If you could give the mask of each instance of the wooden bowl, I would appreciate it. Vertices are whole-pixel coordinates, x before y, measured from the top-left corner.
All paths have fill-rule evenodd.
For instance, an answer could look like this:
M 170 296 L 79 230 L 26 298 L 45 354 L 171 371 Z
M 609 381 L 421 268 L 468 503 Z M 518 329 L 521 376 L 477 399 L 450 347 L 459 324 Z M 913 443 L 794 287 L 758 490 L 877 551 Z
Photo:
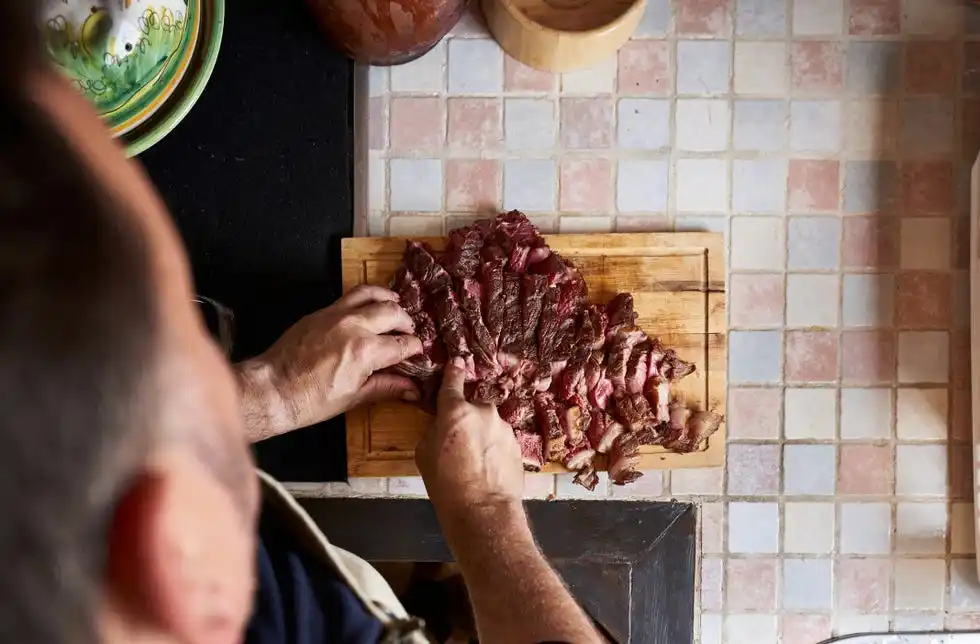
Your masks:
M 644 12 L 646 0 L 480 0 L 490 31 L 501 46 L 510 56 L 534 68 L 551 71 L 565 71 L 591 66 L 612 54 L 627 41 L 634 32 Z

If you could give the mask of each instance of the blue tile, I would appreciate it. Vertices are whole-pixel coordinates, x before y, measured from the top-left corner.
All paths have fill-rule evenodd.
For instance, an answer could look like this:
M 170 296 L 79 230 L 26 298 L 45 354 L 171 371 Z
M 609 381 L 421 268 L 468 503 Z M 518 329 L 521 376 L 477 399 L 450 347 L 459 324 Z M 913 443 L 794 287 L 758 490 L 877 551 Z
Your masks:
M 793 270 L 835 270 L 839 267 L 841 231 L 841 220 L 835 217 L 792 217 L 788 224 L 788 269 Z
M 820 611 L 832 609 L 832 563 L 830 559 L 788 559 L 783 561 L 783 600 L 782 607 L 787 610 L 802 611 Z
M 787 136 L 788 107 L 786 102 L 775 100 L 735 100 L 734 105 L 733 143 L 735 150 L 769 151 L 782 149 Z
M 786 0 L 738 0 L 736 9 L 735 28 L 737 36 L 780 36 L 785 35 L 787 30 L 786 7 Z
M 658 149 L 668 147 L 670 142 L 670 102 L 662 99 L 624 98 L 619 101 L 617 110 L 618 114 L 617 135 L 620 149 Z
M 784 447 L 783 463 L 784 485 L 784 495 L 834 495 L 836 486 L 836 448 L 832 445 L 805 445 L 789 444 Z
M 787 163 L 784 159 L 735 159 L 733 163 L 733 211 L 740 214 L 756 213 L 775 214 L 785 213 L 786 207 Z
M 695 94 L 699 95 L 728 92 L 731 73 L 731 44 L 724 41 L 696 40 L 680 40 L 677 44 L 677 93 L 682 94 Z
M 658 36 L 662 36 L 666 34 L 669 26 L 670 8 L 670 4 L 669 0 L 648 0 L 644 14 L 635 32 L 635 36 L 645 37 Z
M 861 94 L 892 94 L 897 91 L 901 77 L 901 45 L 897 42 L 872 42 L 860 41 L 849 43 L 846 55 L 846 88 L 849 92 Z
M 780 331 L 731 331 L 729 335 L 729 378 L 732 383 L 768 383 L 780 381 L 782 372 L 782 335 Z
M 850 160 L 845 163 L 844 172 L 844 191 L 843 208 L 846 213 L 879 213 L 883 215 L 891 215 L 898 204 L 899 188 L 897 165 L 893 162 L 874 160 Z

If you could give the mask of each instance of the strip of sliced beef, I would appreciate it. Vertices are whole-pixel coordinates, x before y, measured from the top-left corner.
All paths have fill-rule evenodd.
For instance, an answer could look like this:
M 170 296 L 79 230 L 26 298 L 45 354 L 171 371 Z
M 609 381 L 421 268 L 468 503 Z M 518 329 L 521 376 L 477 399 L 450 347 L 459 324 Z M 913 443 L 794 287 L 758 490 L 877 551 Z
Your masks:
M 505 300 L 504 291 L 504 267 L 507 260 L 490 252 L 492 258 L 486 259 L 480 268 L 480 275 L 484 297 L 484 308 L 486 326 L 495 346 L 499 346 L 504 317 Z
M 539 275 L 525 274 L 522 278 L 521 307 L 522 314 L 521 323 L 521 344 L 523 355 L 527 360 L 536 361 L 538 357 L 537 336 L 542 309 L 544 296 L 547 289 L 547 278 Z
M 520 358 L 522 334 L 520 293 L 521 289 L 521 275 L 508 271 L 504 275 L 504 318 L 499 347 L 500 351 Z
M 520 446 L 524 470 L 527 471 L 536 472 L 540 470 L 544 462 L 542 435 L 536 431 L 520 430 L 515 430 L 515 435 Z
M 441 259 L 441 263 L 452 276 L 460 280 L 476 276 L 480 263 L 480 254 L 485 236 L 490 228 L 490 221 L 482 220 L 469 227 L 456 229 L 450 232 L 447 247 Z
M 591 447 L 598 453 L 606 454 L 610 450 L 614 442 L 624 431 L 623 426 L 611 418 L 607 413 L 597 410 L 593 410 L 591 421 L 587 435 Z
M 607 340 L 607 353 L 606 374 L 616 390 L 626 388 L 626 377 L 629 358 L 634 347 L 648 338 L 642 330 L 632 326 L 620 326 Z
M 500 368 L 496 359 L 497 349 L 496 344 L 485 324 L 481 314 L 482 286 L 477 280 L 468 278 L 463 278 L 460 290 L 462 311 L 469 330 L 469 345 L 474 355 L 477 372 L 481 379 L 496 377 L 500 372 Z
M 544 442 L 544 452 L 546 460 L 562 462 L 567 453 L 566 438 L 558 416 L 558 411 L 554 402 L 548 394 L 536 394 L 534 398 L 535 411 L 539 430 Z

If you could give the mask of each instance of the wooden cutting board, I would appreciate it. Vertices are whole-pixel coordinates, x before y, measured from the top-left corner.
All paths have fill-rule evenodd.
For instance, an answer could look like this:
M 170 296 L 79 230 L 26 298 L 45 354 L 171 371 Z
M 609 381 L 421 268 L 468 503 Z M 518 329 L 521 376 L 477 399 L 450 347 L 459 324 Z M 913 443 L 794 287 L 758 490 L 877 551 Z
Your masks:
M 726 389 L 726 311 L 724 237 L 717 233 L 627 233 L 619 234 L 546 235 L 549 247 L 577 264 L 588 284 L 590 300 L 605 302 L 619 292 L 632 292 L 640 326 L 652 337 L 659 337 L 684 359 L 696 363 L 697 371 L 671 390 L 684 398 L 689 406 L 725 413 Z M 346 414 L 348 476 L 401 476 L 417 474 L 412 453 L 419 438 L 432 422 L 429 415 L 407 404 L 393 403 L 362 407 Z M 405 238 L 355 238 L 342 241 L 343 283 L 345 292 L 363 283 L 388 285 L 401 261 Z M 643 446 L 639 469 L 664 469 L 718 466 L 724 464 L 725 430 L 724 422 L 703 451 L 690 454 L 675 454 L 657 446 Z M 446 242 L 441 238 L 422 239 L 440 251 Z M 565 471 L 559 464 L 548 464 L 545 471 Z

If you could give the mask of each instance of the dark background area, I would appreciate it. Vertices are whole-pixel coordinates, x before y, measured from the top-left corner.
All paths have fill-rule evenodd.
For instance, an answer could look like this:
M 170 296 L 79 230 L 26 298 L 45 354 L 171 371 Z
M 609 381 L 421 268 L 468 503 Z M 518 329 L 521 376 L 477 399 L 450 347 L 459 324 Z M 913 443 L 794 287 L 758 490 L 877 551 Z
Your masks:
M 174 215 L 191 257 L 198 292 L 230 306 L 236 316 L 235 360 L 253 356 L 268 347 L 289 326 L 305 314 L 332 303 L 341 294 L 340 239 L 353 234 L 353 67 L 350 61 L 332 49 L 303 1 L 233 0 L 227 3 L 224 37 L 214 73 L 197 104 L 175 130 L 140 157 Z M 267 441 L 256 447 L 259 465 L 279 479 L 297 481 L 344 480 L 347 474 L 343 417 Z

